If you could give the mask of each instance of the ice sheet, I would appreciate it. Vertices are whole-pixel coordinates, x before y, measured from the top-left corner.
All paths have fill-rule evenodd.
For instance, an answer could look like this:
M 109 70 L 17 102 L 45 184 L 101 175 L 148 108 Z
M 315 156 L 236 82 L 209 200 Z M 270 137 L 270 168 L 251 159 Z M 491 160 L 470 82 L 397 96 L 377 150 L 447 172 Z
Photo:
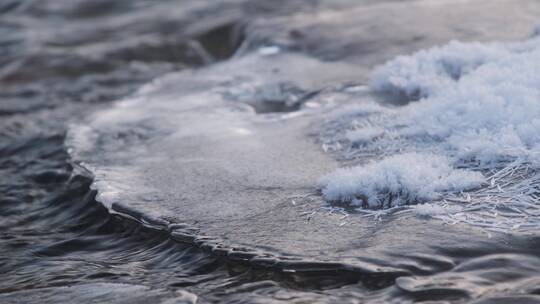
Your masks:
M 414 5 L 386 10 L 394 4 L 374 4 L 366 8 L 328 10 L 320 14 L 301 12 L 294 16 L 261 21 L 249 26 L 246 44 L 233 59 L 207 68 L 170 75 L 144 87 L 134 96 L 73 125 L 70 130 L 67 143 L 73 159 L 94 174 L 98 200 L 111 210 L 137 219 L 156 228 L 168 230 L 177 239 L 190 242 L 233 259 L 249 260 L 254 265 L 272 265 L 287 269 L 321 269 L 336 268 L 372 272 L 427 274 L 447 268 L 439 254 L 451 248 L 500 246 L 482 228 L 457 225 L 416 215 L 411 209 L 395 210 L 384 218 L 327 205 L 319 192 L 319 177 L 345 165 L 344 158 L 328 153 L 335 148 L 317 140 L 321 123 L 354 110 L 355 115 L 384 115 L 388 109 L 373 102 L 372 96 L 350 84 L 366 83 L 370 67 L 394 56 L 455 38 L 477 39 L 498 38 L 505 39 L 526 37 L 530 32 L 537 7 L 532 1 L 519 10 L 508 10 L 505 1 L 478 1 L 473 9 L 460 3 L 456 12 L 446 19 L 445 8 L 455 2 L 417 1 Z M 294 102 L 305 98 L 299 112 L 257 114 L 252 105 L 277 98 Z M 514 16 L 515 25 L 500 32 L 500 20 L 495 16 Z M 297 50 L 334 61 L 326 62 L 290 50 Z M 431 24 L 418 40 L 414 35 L 424 24 Z M 469 32 L 448 24 L 462 24 L 467 19 Z M 373 22 L 376 18 L 377 30 L 366 29 L 365 25 Z M 493 8 L 478 16 L 482 4 Z M 421 11 L 424 23 L 406 22 L 418 18 Z M 364 155 L 366 160 L 372 159 L 373 155 Z M 336 28 L 348 29 L 340 33 Z M 315 264 L 306 261 L 327 262 Z

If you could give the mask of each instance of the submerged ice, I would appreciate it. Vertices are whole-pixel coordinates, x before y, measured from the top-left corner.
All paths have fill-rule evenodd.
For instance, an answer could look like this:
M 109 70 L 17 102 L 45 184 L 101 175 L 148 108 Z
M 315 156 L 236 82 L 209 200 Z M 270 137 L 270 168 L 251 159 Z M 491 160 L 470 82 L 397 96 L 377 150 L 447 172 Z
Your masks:
M 371 87 L 374 92 L 383 96 L 389 104 L 404 98 L 410 102 L 401 108 L 391 106 L 371 114 L 340 116 L 338 126 L 347 127 L 337 139 L 346 144 L 342 152 L 352 159 L 357 155 L 371 154 L 376 156 L 372 162 L 348 169 L 340 169 L 322 179 L 322 190 L 326 198 L 374 208 L 385 208 L 420 202 L 445 199 L 466 202 L 483 210 L 505 208 L 523 217 L 540 214 L 536 201 L 539 178 L 536 173 L 540 166 L 540 37 L 534 37 L 527 41 L 516 43 L 470 43 L 452 42 L 445 46 L 420 51 L 409 56 L 400 56 L 377 68 L 372 75 Z M 418 208 L 423 214 L 430 208 Z M 357 137 L 363 141 L 359 146 Z

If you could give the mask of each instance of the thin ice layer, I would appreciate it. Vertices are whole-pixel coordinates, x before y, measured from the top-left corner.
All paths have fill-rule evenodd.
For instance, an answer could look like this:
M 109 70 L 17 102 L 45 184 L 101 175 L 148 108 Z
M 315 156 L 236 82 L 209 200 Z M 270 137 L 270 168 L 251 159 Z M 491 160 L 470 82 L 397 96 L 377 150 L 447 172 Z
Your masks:
M 247 56 L 208 68 L 171 75 L 144 88 L 134 97 L 117 104 L 114 108 L 95 113 L 86 122 L 75 125 L 70 130 L 68 143 L 73 157 L 94 173 L 94 187 L 98 192 L 98 200 L 114 212 L 120 212 L 150 222 L 168 226 L 175 233 L 197 237 L 198 243 L 223 251 L 232 248 L 247 248 L 253 255 L 270 259 L 277 256 L 295 260 L 311 260 L 344 263 L 367 272 L 411 272 L 395 264 L 386 262 L 395 259 L 373 260 L 372 256 L 383 256 L 388 252 L 407 254 L 411 240 L 428 252 L 433 239 L 445 234 L 452 244 L 473 237 L 458 227 L 441 231 L 440 223 L 434 222 L 427 224 L 409 214 L 384 224 L 377 221 L 326 207 L 322 197 L 316 194 L 318 178 L 340 166 L 332 157 L 321 150 L 313 137 L 314 127 L 336 107 L 333 89 L 312 101 L 315 105 L 290 113 L 257 114 L 248 106 L 233 98 L 241 92 L 264 92 L 247 88 L 286 82 L 309 91 L 315 88 L 332 88 L 358 76 L 353 66 L 336 63 L 324 63 L 301 55 L 279 54 L 269 57 Z M 359 250 L 357 241 L 369 238 L 371 245 Z M 385 232 L 406 224 L 407 228 L 398 234 Z M 431 236 L 415 233 L 428 225 Z M 481 230 L 472 233 L 482 238 Z M 405 232 L 408 238 L 400 237 Z M 339 267 L 333 264 L 324 267 Z
M 478 1 L 475 5 L 433 1 L 417 1 L 413 5 L 378 1 L 365 8 L 345 9 L 319 14 L 318 8 L 311 14 L 301 13 L 269 21 L 284 25 L 291 30 L 278 30 L 270 24 L 267 33 L 307 42 L 306 47 L 282 44 L 277 36 L 255 39 L 261 28 L 248 26 L 248 46 L 273 48 L 256 53 L 262 56 L 242 56 L 249 47 L 240 50 L 238 55 L 226 62 L 196 71 L 187 71 L 162 78 L 145 87 L 135 96 L 108 109 L 104 109 L 77 123 L 70 129 L 68 142 L 73 159 L 92 171 L 99 200 L 111 210 L 166 227 L 177 239 L 190 240 L 215 252 L 261 264 L 290 269 L 330 269 L 346 263 L 345 269 L 376 272 L 373 282 L 391 282 L 395 272 L 423 275 L 448 269 L 447 264 L 438 262 L 446 254 L 437 248 L 458 248 L 465 243 L 487 248 L 495 242 L 486 238 L 485 231 L 416 217 L 410 211 L 379 219 L 339 210 L 327 205 L 317 192 L 317 179 L 343 165 L 321 150 L 315 139 L 321 123 L 340 110 L 342 104 L 356 104 L 356 114 L 385 113 L 385 108 L 373 105 L 366 110 L 352 92 L 327 92 L 366 80 L 369 66 L 391 56 L 458 37 L 484 40 L 488 37 L 506 39 L 521 37 L 539 8 L 535 1 L 528 1 L 529 7 L 508 11 L 508 1 Z M 320 92 L 295 112 L 257 115 L 248 103 L 287 98 L 283 103 L 295 102 L 314 95 L 303 93 Z M 316 50 L 337 55 L 334 62 L 322 62 L 301 54 L 301 50 Z M 504 32 L 499 31 L 501 17 L 518 20 Z M 342 54 L 359 59 L 360 65 L 340 64 Z M 323 266 L 297 262 L 307 260 L 340 263 Z M 289 259 L 273 265 L 276 256 Z M 455 24 L 479 31 L 464 31 Z M 422 23 L 409 22 L 422 16 Z M 300 52 L 295 55 L 287 54 L 291 49 Z M 448 6 L 454 13 L 447 19 Z M 388 277 L 380 274 L 387 271 L 392 272 Z M 377 24 L 377 29 L 370 28 L 369 24 Z

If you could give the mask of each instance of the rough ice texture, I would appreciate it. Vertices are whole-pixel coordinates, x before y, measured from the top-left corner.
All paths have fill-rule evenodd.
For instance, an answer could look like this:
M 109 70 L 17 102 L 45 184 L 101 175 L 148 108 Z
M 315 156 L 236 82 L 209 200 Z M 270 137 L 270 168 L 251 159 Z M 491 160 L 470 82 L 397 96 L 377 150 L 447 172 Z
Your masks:
M 322 182 L 325 186 L 323 192 L 326 198 L 333 201 L 340 201 L 351 202 L 355 205 L 370 208 L 387 208 L 404 205 L 413 202 L 420 202 L 438 199 L 442 192 L 470 189 L 480 186 L 485 180 L 481 173 L 454 169 L 445 157 L 430 154 L 408 153 L 389 157 L 378 162 L 374 162 L 364 166 L 339 169 L 333 173 L 323 178 Z
M 445 215 L 449 213 L 456 213 L 464 210 L 459 206 L 454 205 L 450 206 L 446 205 L 439 204 L 425 203 L 421 204 L 415 205 L 413 209 L 415 213 L 420 216 L 435 217 L 433 216 Z
M 392 123 L 387 123 L 384 128 L 396 130 L 397 134 L 409 138 L 413 143 L 429 140 L 445 145 L 447 153 L 464 162 L 472 161 L 487 165 L 523 156 L 531 161 L 536 159 L 535 155 L 540 143 L 540 135 L 537 131 L 540 125 L 540 39 L 537 38 L 524 43 L 507 45 L 499 44 L 491 44 L 483 46 L 476 44 L 469 45 L 452 43 L 445 47 L 421 52 L 408 57 L 401 57 L 387 64 L 375 73 L 375 90 L 391 90 L 408 92 L 417 88 L 428 96 L 401 109 Z M 446 66 L 447 70 L 458 71 L 451 77 L 435 68 L 417 68 L 423 66 L 430 67 Z M 409 80 L 396 85 L 396 75 Z M 416 69 L 406 71 L 411 62 L 417 62 L 413 65 Z M 388 75 L 385 82 L 380 77 L 381 73 Z
M 377 127 L 368 127 L 364 128 L 358 129 L 348 131 L 346 134 L 347 139 L 353 143 L 358 144 L 367 143 L 376 139 L 384 134 L 384 129 Z
M 420 51 L 411 56 L 400 56 L 375 70 L 372 75 L 371 84 L 372 88 L 377 91 L 391 94 L 395 96 L 403 96 L 409 99 L 417 99 L 429 96 L 454 84 L 464 75 L 468 74 L 487 62 L 490 62 L 509 54 L 510 50 L 499 44 L 465 43 L 454 41 L 443 47 L 435 47 L 431 49 Z
M 371 82 L 372 89 L 392 100 L 404 97 L 410 100 L 420 99 L 398 108 L 394 107 L 375 114 L 339 118 L 358 129 L 367 128 L 383 130 L 376 140 L 361 145 L 343 144 L 351 136 L 350 131 L 341 131 L 343 135 L 337 137 L 344 154 L 351 160 L 373 154 L 380 162 L 338 171 L 324 179 L 322 188 L 326 198 L 358 203 L 357 197 L 366 197 L 369 207 L 389 207 L 426 200 L 439 199 L 438 194 L 446 192 L 444 199 L 465 202 L 482 210 L 500 214 L 496 209 L 502 206 L 507 209 L 518 208 L 516 212 L 525 220 L 525 216 L 540 216 L 540 209 L 536 201 L 540 179 L 536 173 L 540 166 L 540 60 L 540 37 L 536 36 L 524 42 L 487 44 L 452 42 L 445 46 L 424 50 L 408 56 L 400 56 L 375 70 Z M 441 155 L 446 161 L 435 165 L 436 158 L 411 156 L 410 152 Z M 483 187 L 461 194 L 480 180 L 481 173 L 489 183 Z M 351 130 L 343 121 L 332 125 Z M 452 184 L 458 174 L 464 183 Z

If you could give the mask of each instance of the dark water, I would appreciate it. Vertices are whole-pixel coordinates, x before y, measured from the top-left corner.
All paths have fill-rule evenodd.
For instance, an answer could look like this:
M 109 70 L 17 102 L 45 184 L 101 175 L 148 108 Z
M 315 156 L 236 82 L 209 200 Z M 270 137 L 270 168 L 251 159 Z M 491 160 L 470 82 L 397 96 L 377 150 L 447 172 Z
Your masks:
M 426 301 L 467 302 L 484 294 L 494 298 L 485 303 L 532 303 L 540 301 L 540 263 L 538 241 L 531 240 L 494 252 L 486 248 L 445 252 L 454 260 L 438 260 L 417 256 L 424 272 L 416 271 L 417 277 L 368 277 L 345 271 L 290 272 L 269 268 L 259 269 L 241 261 L 226 260 L 194 247 L 171 240 L 167 234 L 145 227 L 139 223 L 109 213 L 95 201 L 95 193 L 89 189 L 91 175 L 79 168 L 73 168 L 63 144 L 68 120 L 84 115 L 130 93 L 141 84 L 171 71 L 211 64 L 232 55 L 242 41 L 243 23 L 247 16 L 283 14 L 294 10 L 295 5 L 311 6 L 313 1 L 215 1 L 142 1 L 73 0 L 37 1 L 0 0 L 0 303 L 108 302 L 123 303 L 171 303 L 194 302 L 267 303 L 314 303 L 411 302 Z

